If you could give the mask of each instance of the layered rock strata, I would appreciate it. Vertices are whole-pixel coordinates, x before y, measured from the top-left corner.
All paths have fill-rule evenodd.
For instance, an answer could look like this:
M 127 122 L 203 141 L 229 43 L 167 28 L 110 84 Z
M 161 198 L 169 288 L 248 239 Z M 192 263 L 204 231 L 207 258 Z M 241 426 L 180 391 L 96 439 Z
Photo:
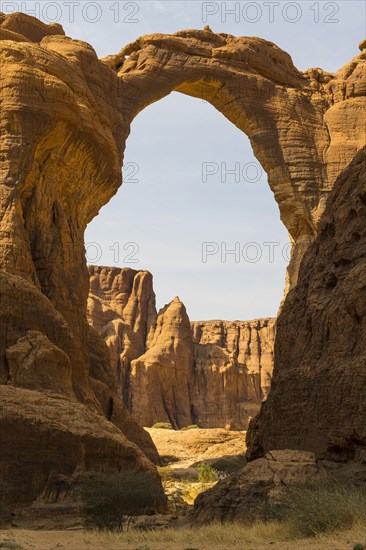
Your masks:
M 317 239 L 306 252 L 300 268 L 298 285 L 288 296 L 278 320 L 275 353 L 275 369 L 271 392 L 259 415 L 252 424 L 248 437 L 249 457 L 254 458 L 269 450 L 287 447 L 312 451 L 321 456 L 342 460 L 356 459 L 366 451 L 366 163 L 365 148 L 340 175 L 329 199 L 319 227 Z
M 150 272 L 98 266 L 89 266 L 90 292 L 88 302 L 88 320 L 104 339 L 110 351 L 111 362 L 120 393 L 133 415 L 142 426 L 151 426 L 158 422 L 170 422 L 175 428 L 195 424 L 205 428 L 226 427 L 233 429 L 247 429 L 249 420 L 258 412 L 261 400 L 268 395 L 273 367 L 273 353 L 275 333 L 275 319 L 261 319 L 253 321 L 220 321 L 190 322 L 184 304 L 177 298 L 157 313 L 151 276 Z

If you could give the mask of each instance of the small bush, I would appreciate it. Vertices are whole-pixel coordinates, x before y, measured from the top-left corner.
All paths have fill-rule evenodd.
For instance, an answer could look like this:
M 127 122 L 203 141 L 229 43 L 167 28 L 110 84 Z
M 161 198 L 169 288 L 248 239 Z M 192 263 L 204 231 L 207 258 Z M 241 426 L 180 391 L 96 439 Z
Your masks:
M 165 504 L 166 498 L 160 487 L 155 480 L 145 473 L 122 472 L 102 473 L 94 472 L 90 474 L 90 479 L 79 485 L 77 492 L 83 502 L 81 511 L 84 517 L 86 527 L 90 528 L 114 530 L 122 528 L 124 519 L 141 514 L 148 513 Z
M 164 429 L 173 430 L 173 426 L 169 423 L 163 422 L 158 422 L 151 427 L 154 429 Z
M 210 464 L 204 463 L 200 463 L 197 468 L 198 472 L 198 481 L 201 483 L 211 483 L 217 481 L 217 472 Z
M 0 541 L 0 547 L 1 549 L 16 550 L 21 550 L 22 548 L 22 546 L 12 541 Z
M 185 427 L 181 428 L 180 432 L 181 431 L 185 431 L 195 429 L 199 429 L 199 426 L 195 424 L 191 425 L 189 425 Z
M 359 523 L 363 525 L 366 521 L 366 490 L 346 481 L 329 480 L 310 484 L 289 487 L 280 502 L 272 507 L 272 517 L 288 522 L 295 536 L 302 537 L 316 536 L 320 534 L 350 528 Z

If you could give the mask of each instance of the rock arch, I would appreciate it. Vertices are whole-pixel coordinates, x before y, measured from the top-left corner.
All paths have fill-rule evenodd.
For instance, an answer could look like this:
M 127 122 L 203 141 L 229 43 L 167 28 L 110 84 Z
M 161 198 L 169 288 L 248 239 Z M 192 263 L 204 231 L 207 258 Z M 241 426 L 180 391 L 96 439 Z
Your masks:
M 172 35 L 148 35 L 125 47 L 119 54 L 99 60 L 89 44 L 66 37 L 60 26 L 43 24 L 23 14 L 0 15 L 1 61 L 1 168 L 0 225 L 1 307 L 0 382 L 7 385 L 10 375 L 6 352 L 15 345 L 21 348 L 26 331 L 39 331 L 66 354 L 71 364 L 72 389 L 76 398 L 131 432 L 113 405 L 113 381 L 105 352 L 100 340 L 91 332 L 86 320 L 88 281 L 83 238 L 85 227 L 120 187 L 124 145 L 134 116 L 146 106 L 174 90 L 205 98 L 248 135 L 255 154 L 267 173 L 284 222 L 294 242 L 292 262 L 289 271 L 289 284 L 294 287 L 301 257 L 316 233 L 318 222 L 335 179 L 365 144 L 365 135 L 357 129 L 365 107 L 364 52 L 334 75 L 316 68 L 301 74 L 293 65 L 290 56 L 271 43 L 257 38 L 236 37 L 204 31 L 182 31 Z M 32 335 L 27 339 L 42 347 L 43 338 Z
M 133 119 L 143 108 L 174 90 L 206 99 L 249 136 L 256 156 L 266 171 L 284 223 L 294 243 L 292 260 L 289 270 L 289 286 L 295 285 L 299 263 L 304 251 L 313 238 L 329 192 L 338 174 L 364 145 L 365 135 L 355 130 L 365 104 L 365 86 L 362 71 L 363 53 L 334 75 L 315 68 L 302 74 L 295 68 L 289 55 L 270 42 L 257 38 L 215 34 L 208 30 L 182 31 L 172 35 L 148 35 L 123 48 L 118 54 L 99 60 L 90 45 L 64 36 L 62 27 L 45 25 L 23 14 L 1 16 L 2 48 L 2 177 L 0 259 L 2 269 L 26 279 L 45 295 L 66 320 L 77 340 L 84 342 L 87 330 L 85 318 L 88 282 L 83 237 L 85 227 L 122 184 L 121 170 L 125 143 Z

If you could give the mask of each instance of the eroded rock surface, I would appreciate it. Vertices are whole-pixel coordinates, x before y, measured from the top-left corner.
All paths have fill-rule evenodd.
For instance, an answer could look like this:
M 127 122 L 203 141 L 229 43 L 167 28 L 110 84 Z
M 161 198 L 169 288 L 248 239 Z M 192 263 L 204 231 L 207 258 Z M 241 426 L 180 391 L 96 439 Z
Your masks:
M 95 113 L 99 112 L 91 92 L 86 89 L 81 65 L 82 51 L 86 52 L 85 68 L 94 56 L 94 62 L 103 67 L 90 48 L 77 42 L 71 47 L 69 60 L 39 45 L 43 39 L 63 39 L 72 44 L 59 25 L 46 25 L 21 13 L 7 17 L 0 15 L 1 109 L 0 280 L 0 386 L 1 393 L 0 472 L 0 499 L 11 507 L 28 506 L 41 495 L 57 493 L 60 476 L 71 491 L 77 478 L 92 469 L 145 470 L 161 488 L 160 479 L 148 457 L 157 463 L 157 451 L 149 435 L 129 415 L 117 391 L 107 349 L 100 337 L 86 322 L 88 275 L 84 260 L 82 199 L 77 199 L 77 184 L 69 169 L 80 162 L 85 184 L 92 171 L 86 167 L 94 162 L 85 136 L 94 134 L 94 144 L 103 141 L 102 120 L 109 108 L 102 108 L 98 124 Z M 85 430 L 87 423 L 93 434 L 88 443 Z M 98 172 L 102 172 L 105 152 L 101 154 Z M 55 157 L 50 151 L 57 143 L 58 152 Z M 54 158 L 49 165 L 46 159 L 50 153 Z M 85 111 L 81 106 L 84 100 L 89 106 Z M 110 463 L 109 450 L 114 457 Z
M 325 469 L 317 462 L 314 453 L 289 450 L 268 452 L 265 456 L 247 464 L 238 472 L 220 481 L 212 488 L 198 496 L 194 504 L 194 512 L 193 516 L 196 522 L 233 521 L 241 521 L 250 522 L 264 516 L 266 507 L 276 502 L 276 500 L 286 488 L 292 484 L 315 482 L 325 477 Z
M 366 451 L 366 153 L 364 149 L 338 178 L 321 221 L 317 238 L 306 253 L 301 265 L 297 287 L 289 293 L 277 323 L 277 340 L 275 350 L 275 368 L 272 388 L 268 399 L 263 405 L 260 413 L 251 426 L 248 436 L 249 456 L 254 458 L 269 450 L 288 447 L 313 451 L 319 456 L 325 455 L 338 460 L 357 459 L 362 449 Z
M 150 272 L 97 266 L 90 266 L 90 292 L 88 302 L 88 318 L 90 323 L 103 337 L 110 351 L 111 362 L 120 392 L 130 410 L 141 426 L 151 426 L 158 422 L 169 422 L 176 428 L 194 424 L 207 428 L 226 427 L 232 429 L 246 429 L 249 421 L 258 411 L 261 401 L 268 394 L 273 367 L 273 353 L 275 333 L 275 319 L 230 322 L 220 321 L 190 322 L 184 305 L 177 297 L 157 314 L 151 276 Z
M 275 319 L 260 319 L 252 321 L 215 321 L 193 322 L 195 372 L 194 370 L 196 423 L 204 427 L 224 426 L 234 429 L 247 429 L 249 420 L 255 416 L 263 399 L 267 397 L 270 387 L 274 361 L 273 357 L 275 337 Z

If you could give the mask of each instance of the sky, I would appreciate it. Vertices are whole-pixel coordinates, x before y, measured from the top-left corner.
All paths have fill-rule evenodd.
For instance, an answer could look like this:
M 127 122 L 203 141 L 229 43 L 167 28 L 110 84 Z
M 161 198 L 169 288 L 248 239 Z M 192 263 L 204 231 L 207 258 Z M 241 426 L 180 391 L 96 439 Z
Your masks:
M 283 292 L 289 253 L 289 239 L 265 174 L 253 155 L 248 138 L 209 104 L 201 100 L 174 92 L 140 113 L 133 123 L 126 147 L 123 186 L 87 228 L 85 240 L 88 263 L 145 269 L 153 273 L 158 309 L 178 295 L 185 305 L 191 320 L 218 319 L 232 320 L 276 316 Z M 203 28 L 207 23 L 214 32 L 223 32 L 239 36 L 258 36 L 274 42 L 289 53 L 299 70 L 317 66 L 333 73 L 359 53 L 358 43 L 366 36 L 364 0 L 322 1 L 267 1 L 217 2 L 153 0 L 139 1 L 44 1 L 2 1 L 0 8 L 3 12 L 23 11 L 37 16 L 47 23 L 60 22 L 69 36 L 91 43 L 100 58 L 115 53 L 139 36 L 156 32 L 171 33 L 184 29 Z

